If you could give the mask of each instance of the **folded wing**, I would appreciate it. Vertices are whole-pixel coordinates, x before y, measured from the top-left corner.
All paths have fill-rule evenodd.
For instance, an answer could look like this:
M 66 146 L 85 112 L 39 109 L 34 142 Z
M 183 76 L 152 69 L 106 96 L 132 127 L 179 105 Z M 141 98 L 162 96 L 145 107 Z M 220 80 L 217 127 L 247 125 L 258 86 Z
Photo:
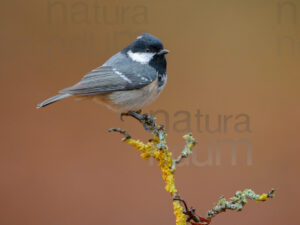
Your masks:
M 137 67 L 135 69 L 129 68 L 126 64 L 117 69 L 111 66 L 101 66 L 93 70 L 84 76 L 81 81 L 73 86 L 64 89 L 59 92 L 64 93 L 79 95 L 93 95 L 106 93 L 114 91 L 121 91 L 137 89 L 141 88 L 151 83 L 155 80 L 157 75 L 155 70 L 150 70 L 149 74 L 149 68 L 147 68 L 147 75 L 145 76 L 145 68 L 141 68 Z

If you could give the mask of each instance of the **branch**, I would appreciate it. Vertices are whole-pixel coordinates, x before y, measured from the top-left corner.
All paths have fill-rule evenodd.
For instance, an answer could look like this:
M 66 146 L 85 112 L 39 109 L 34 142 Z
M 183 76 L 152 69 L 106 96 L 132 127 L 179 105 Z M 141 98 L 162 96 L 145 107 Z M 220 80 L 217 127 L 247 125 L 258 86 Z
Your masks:
M 241 191 L 237 191 L 234 197 L 230 198 L 227 202 L 223 195 L 214 208 L 208 211 L 206 218 L 196 215 L 196 210 L 193 208 L 189 208 L 185 201 L 180 196 L 178 191 L 175 186 L 175 174 L 176 166 L 185 158 L 191 155 L 196 142 L 191 133 L 183 136 L 186 142 L 186 144 L 180 155 L 176 159 L 172 159 L 172 154 L 168 149 L 166 140 L 167 134 L 163 126 L 155 124 L 155 119 L 147 114 L 140 114 L 140 112 L 132 112 L 123 114 L 121 116 L 132 116 L 141 122 L 146 131 L 152 132 L 153 138 L 146 143 L 144 143 L 138 140 L 132 139 L 129 133 L 119 128 L 111 128 L 108 132 L 117 132 L 124 135 L 123 141 L 134 147 L 141 152 L 141 156 L 144 160 L 148 160 L 150 157 L 158 161 L 158 165 L 161 169 L 162 177 L 165 183 L 165 190 L 170 193 L 173 203 L 174 214 L 176 218 L 176 225 L 184 225 L 188 222 L 194 225 L 206 225 L 210 224 L 212 218 L 227 209 L 241 211 L 243 207 L 247 202 L 247 199 L 250 199 L 260 201 L 264 201 L 274 196 L 274 192 L 273 188 L 268 194 L 256 195 L 251 189 L 247 189 L 242 192 Z
M 234 197 L 230 198 L 228 202 L 223 195 L 220 198 L 220 199 L 213 209 L 209 210 L 207 214 L 207 218 L 211 218 L 217 215 L 222 212 L 226 212 L 226 209 L 232 210 L 241 211 L 246 203 L 247 203 L 247 199 L 259 201 L 265 201 L 269 198 L 273 198 L 275 190 L 273 189 L 267 194 L 264 193 L 261 195 L 256 194 L 255 192 L 250 189 L 247 189 L 242 192 L 243 191 L 238 191 L 236 192 Z
M 173 169 L 175 169 L 177 164 L 179 164 L 182 160 L 183 158 L 187 158 L 188 156 L 192 154 L 192 150 L 196 143 L 195 139 L 193 138 L 192 133 L 190 133 L 188 134 L 183 136 L 184 140 L 185 138 L 186 143 L 185 147 L 181 153 L 174 162 L 172 166 Z

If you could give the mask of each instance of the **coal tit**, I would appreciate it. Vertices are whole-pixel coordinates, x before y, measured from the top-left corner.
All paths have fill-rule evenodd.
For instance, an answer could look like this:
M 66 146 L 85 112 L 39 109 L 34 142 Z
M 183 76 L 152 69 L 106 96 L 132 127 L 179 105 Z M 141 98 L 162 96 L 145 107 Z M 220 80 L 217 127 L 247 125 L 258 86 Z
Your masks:
M 43 107 L 60 100 L 69 97 L 74 96 L 78 98 L 86 98 L 94 100 L 96 102 L 103 103 L 113 110 L 122 112 L 129 111 L 139 110 L 156 99 L 166 84 L 167 76 L 166 69 L 167 63 L 165 55 L 168 53 L 168 50 L 164 49 L 161 41 L 154 36 L 148 33 L 144 33 L 135 40 L 135 41 L 113 56 L 101 66 L 86 74 L 77 84 L 59 91 L 59 94 L 44 101 L 37 105 L 37 109 Z

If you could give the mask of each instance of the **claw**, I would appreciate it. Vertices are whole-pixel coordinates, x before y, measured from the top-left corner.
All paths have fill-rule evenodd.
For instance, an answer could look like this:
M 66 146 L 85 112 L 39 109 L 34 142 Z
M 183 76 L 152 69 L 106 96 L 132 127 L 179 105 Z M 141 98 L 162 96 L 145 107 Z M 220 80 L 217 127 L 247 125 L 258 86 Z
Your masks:
M 145 129 L 146 130 L 150 132 L 152 132 L 152 130 L 153 130 L 155 126 L 155 122 L 154 118 L 150 116 L 147 114 L 143 114 L 143 121 L 140 122 L 142 122 Z
M 148 115 L 149 114 L 144 114 L 143 116 L 145 120 L 145 121 L 149 126 L 154 127 L 155 123 L 155 122 L 154 118 Z
M 128 116 L 128 113 L 121 113 L 120 116 L 120 120 L 123 121 L 124 121 L 123 118 L 123 116 Z

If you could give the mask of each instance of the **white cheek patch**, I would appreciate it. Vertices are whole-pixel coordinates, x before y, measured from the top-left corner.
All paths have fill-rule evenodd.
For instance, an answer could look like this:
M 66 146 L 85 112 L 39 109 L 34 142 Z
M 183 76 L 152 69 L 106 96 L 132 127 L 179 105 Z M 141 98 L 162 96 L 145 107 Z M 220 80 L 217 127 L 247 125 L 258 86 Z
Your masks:
M 133 53 L 131 50 L 127 52 L 128 56 L 134 61 L 138 62 L 142 64 L 146 64 L 149 63 L 155 54 L 156 53 L 141 53 L 139 52 Z

